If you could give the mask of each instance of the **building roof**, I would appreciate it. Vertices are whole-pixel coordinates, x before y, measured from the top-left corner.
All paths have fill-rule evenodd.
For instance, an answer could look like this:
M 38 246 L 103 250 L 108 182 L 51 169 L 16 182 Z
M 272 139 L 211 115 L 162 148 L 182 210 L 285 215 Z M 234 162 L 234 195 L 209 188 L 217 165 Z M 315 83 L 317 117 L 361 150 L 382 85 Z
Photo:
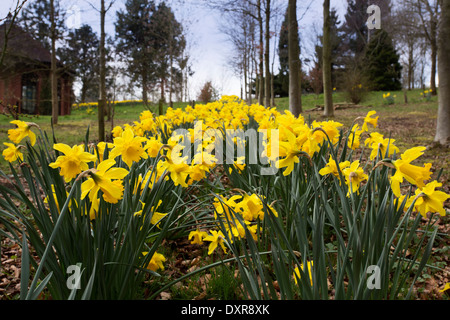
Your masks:
M 42 65 L 42 68 L 49 69 L 51 62 L 51 52 L 39 41 L 33 38 L 30 34 L 20 27 L 14 24 L 13 24 L 7 38 L 6 55 L 0 70 L 0 73 L 4 74 L 13 71 L 17 65 L 23 66 L 24 65 Z M 6 22 L 0 26 L 0 56 L 1 56 L 5 43 L 5 35 L 10 26 L 10 22 Z M 70 68 L 65 67 L 63 63 L 57 59 L 56 60 L 58 68 L 62 68 L 62 74 L 71 76 L 71 77 L 75 76 L 75 71 Z
M 35 39 L 21 28 L 16 25 L 13 25 L 7 37 L 7 47 L 6 51 L 8 56 L 17 58 L 23 61 L 27 60 L 35 62 L 47 63 L 51 63 L 51 54 L 44 46 L 44 45 Z M 5 34 L 11 24 L 7 22 L 0 26 L 0 52 L 2 52 L 5 44 Z

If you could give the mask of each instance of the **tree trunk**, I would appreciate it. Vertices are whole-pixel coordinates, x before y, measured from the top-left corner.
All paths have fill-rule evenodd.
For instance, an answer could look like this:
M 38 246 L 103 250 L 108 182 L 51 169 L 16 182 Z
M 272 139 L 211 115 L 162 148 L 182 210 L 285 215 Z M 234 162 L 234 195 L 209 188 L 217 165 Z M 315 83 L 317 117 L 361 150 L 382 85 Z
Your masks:
M 440 144 L 449 146 L 450 142 L 450 42 L 447 40 L 450 39 L 450 1 L 443 1 L 442 4 L 440 28 L 439 33 L 438 54 L 439 92 L 439 102 L 437 122 L 436 134 L 434 140 Z
M 242 74 L 244 82 L 243 87 L 243 97 L 242 99 L 246 101 L 248 104 L 248 78 L 247 78 L 249 66 L 248 68 L 248 44 L 247 40 L 244 44 L 243 54 L 242 63 L 243 61 L 242 68 Z M 248 37 L 247 32 L 247 27 L 245 22 L 243 22 L 243 30 L 244 38 L 246 41 Z
M 174 57 L 173 48 L 172 44 L 173 45 L 172 41 L 173 37 L 173 33 L 172 26 L 170 26 L 171 31 L 170 38 L 171 38 L 169 50 L 169 61 L 170 59 L 169 66 L 170 64 L 169 76 L 170 78 L 168 82 L 169 82 L 169 105 L 172 109 L 173 105 L 172 97 L 173 93 L 173 76 L 174 78 L 173 71 L 173 61 Z
M 105 127 L 104 112 L 106 108 L 106 64 L 105 41 L 105 17 L 106 13 L 105 6 L 105 0 L 101 0 L 101 4 L 100 19 L 101 29 L 99 49 L 99 56 L 100 64 L 99 68 L 100 82 L 99 96 L 98 107 L 98 137 L 99 141 L 105 141 Z
M 87 87 L 86 81 L 82 81 L 82 85 L 81 89 L 80 96 L 81 103 L 85 103 L 86 101 Z
M 256 72 L 257 68 L 255 58 L 255 46 L 253 45 L 255 42 L 255 34 L 254 29 L 252 33 L 251 31 L 251 42 L 252 44 L 249 51 L 248 63 L 249 65 L 249 74 L 248 78 L 249 78 L 248 84 L 249 96 L 249 104 L 250 106 L 253 102 L 253 87 L 251 79 L 252 79 L 253 75 L 255 75 L 258 73 Z M 255 84 L 255 98 L 257 97 L 256 82 Z
M 57 74 L 56 51 L 56 28 L 55 13 L 54 0 L 50 0 L 50 8 L 51 30 L 51 48 L 52 46 L 51 55 L 51 86 L 52 108 L 52 122 L 55 126 L 58 122 L 59 109 L 58 92 L 58 81 Z
M 142 99 L 145 106 L 146 107 L 148 107 L 148 95 L 147 88 L 148 84 L 147 75 L 147 71 L 146 64 L 143 64 L 142 73 Z
M 161 92 L 161 97 L 160 97 L 158 109 L 159 109 L 159 115 L 163 115 L 164 111 L 163 110 L 163 104 L 165 101 L 165 78 L 162 78 L 161 81 L 161 88 L 160 86 Z
M 293 115 L 298 117 L 302 113 L 301 94 L 301 71 L 300 52 L 298 32 L 297 14 L 296 11 L 297 7 L 296 4 L 296 0 L 289 0 L 288 7 L 288 33 L 289 77 L 289 110 Z
M 330 11 L 330 0 L 324 0 L 323 7 L 324 22 L 323 27 L 323 46 L 322 55 L 323 67 L 322 65 L 323 73 L 323 78 L 324 100 L 324 116 L 330 117 L 334 117 L 334 110 L 332 94 L 331 61 L 331 38 L 330 34 L 331 30 Z
M 414 59 L 413 52 L 414 48 L 413 45 L 409 45 L 408 51 L 409 49 L 408 60 L 408 90 L 411 90 L 413 87 L 414 78 L 413 77 L 413 73 L 414 65 L 413 67 Z
M 247 49 L 245 49 L 244 56 L 244 60 L 243 58 L 244 63 L 243 67 L 244 85 L 244 98 L 247 103 L 249 103 L 249 97 L 248 78 L 248 58 Z
M 273 62 L 272 64 L 271 81 L 271 107 L 274 107 L 275 105 L 275 94 L 274 81 L 274 77 Z
M 263 99 L 264 78 L 264 74 L 263 47 L 264 49 L 263 34 L 264 36 L 263 28 L 262 9 L 261 0 L 258 0 L 257 5 L 258 14 L 259 34 L 259 79 L 258 102 L 261 106 L 262 105 L 264 104 Z
M 271 103 L 270 102 L 271 89 L 270 85 L 271 81 L 270 70 L 270 9 L 270 0 L 266 0 L 265 23 L 265 52 L 264 56 L 265 64 L 265 103 L 264 103 L 266 107 L 270 107 Z
M 437 95 L 436 84 L 437 63 L 438 47 L 438 38 L 437 40 L 438 34 L 438 29 L 437 31 L 438 25 L 438 20 L 437 16 L 435 16 L 431 19 L 430 24 L 431 47 L 431 77 L 430 84 L 431 94 L 433 95 Z M 438 2 L 435 6 L 439 6 Z
M 433 95 L 437 95 L 436 84 L 437 63 L 437 50 L 438 52 L 437 44 L 437 40 L 433 40 L 431 46 L 431 70 L 430 89 L 432 90 L 431 94 Z

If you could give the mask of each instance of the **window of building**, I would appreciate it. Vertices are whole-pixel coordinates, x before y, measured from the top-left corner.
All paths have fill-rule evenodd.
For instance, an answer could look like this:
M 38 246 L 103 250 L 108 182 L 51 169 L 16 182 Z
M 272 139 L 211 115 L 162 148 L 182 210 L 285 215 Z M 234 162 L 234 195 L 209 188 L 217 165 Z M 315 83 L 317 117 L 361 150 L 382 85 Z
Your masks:
M 21 112 L 23 113 L 34 114 L 36 110 L 37 104 L 37 77 L 32 74 L 26 74 L 22 76 L 22 99 Z

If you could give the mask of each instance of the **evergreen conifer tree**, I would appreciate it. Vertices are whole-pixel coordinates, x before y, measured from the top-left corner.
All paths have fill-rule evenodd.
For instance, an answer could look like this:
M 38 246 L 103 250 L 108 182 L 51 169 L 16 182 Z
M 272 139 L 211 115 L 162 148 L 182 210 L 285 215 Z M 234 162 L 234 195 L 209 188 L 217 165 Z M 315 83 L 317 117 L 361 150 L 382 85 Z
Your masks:
M 399 56 L 393 45 L 392 40 L 387 32 L 381 29 L 376 31 L 372 36 L 366 50 L 364 58 L 365 72 L 369 81 L 370 81 L 371 89 L 377 91 L 392 91 L 401 90 L 401 66 L 399 62 Z

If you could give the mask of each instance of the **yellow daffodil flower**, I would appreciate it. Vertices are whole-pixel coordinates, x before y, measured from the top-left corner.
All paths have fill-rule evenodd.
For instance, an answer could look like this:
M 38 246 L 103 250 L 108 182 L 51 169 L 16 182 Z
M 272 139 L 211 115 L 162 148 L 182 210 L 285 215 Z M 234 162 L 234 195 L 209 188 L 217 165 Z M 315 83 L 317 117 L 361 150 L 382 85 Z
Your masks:
M 190 232 L 188 236 L 188 240 L 191 240 L 191 244 L 203 244 L 203 240 L 207 235 L 208 237 L 208 233 L 204 231 L 201 231 L 198 229 L 195 230 Z
M 160 221 L 168 214 L 166 213 L 161 213 L 156 211 L 160 206 L 162 204 L 162 200 L 159 200 L 158 205 L 157 203 L 156 207 L 154 206 L 151 208 L 152 216 L 150 223 L 157 226 L 159 229 L 160 227 Z
M 34 146 L 36 141 L 36 137 L 35 133 L 31 131 L 31 127 L 33 126 L 37 126 L 36 124 L 22 121 L 20 120 L 14 120 L 9 123 L 14 124 L 18 127 L 17 128 L 11 129 L 8 130 L 8 137 L 13 143 L 18 144 L 26 137 L 28 136 L 30 140 L 31 146 Z
M 363 170 L 364 169 L 359 166 L 360 164 L 359 160 L 355 160 L 357 161 L 352 162 L 349 167 L 345 168 L 343 171 L 344 174 L 346 179 L 346 183 L 349 187 L 349 192 L 348 190 L 347 196 L 350 196 L 351 192 L 360 194 L 359 193 L 360 184 L 368 179 L 367 173 L 366 175 Z
M 392 162 L 396 170 L 395 174 L 391 178 L 391 187 L 395 195 L 399 197 L 401 193 L 400 190 L 400 185 L 403 181 L 405 179 L 412 184 L 420 187 L 424 187 L 424 182 L 430 178 L 431 174 L 430 170 L 431 168 L 431 163 L 427 163 L 422 167 L 417 166 L 410 164 L 413 161 L 422 155 L 424 150 L 427 148 L 423 147 L 415 147 L 405 151 L 401 156 L 401 158 Z
M 438 213 L 442 216 L 446 216 L 446 212 L 443 206 L 444 203 L 450 196 L 444 192 L 435 190 L 437 188 L 442 186 L 442 184 L 434 180 L 426 185 L 422 188 L 416 189 L 415 194 L 417 197 L 415 204 L 415 208 L 424 218 L 428 212 L 434 213 Z
M 224 244 L 225 235 L 220 231 L 212 230 L 209 232 L 212 234 L 208 234 L 203 240 L 206 241 L 211 242 L 208 248 L 208 255 L 211 255 L 218 246 L 219 245 L 221 246 L 225 254 L 226 252 L 226 248 Z
M 332 174 L 336 177 L 339 178 L 339 172 L 337 167 L 336 162 L 332 157 L 330 154 L 329 159 L 329 160 L 325 167 L 320 170 L 319 169 L 319 174 L 323 175 Z M 346 161 L 339 163 L 339 168 L 341 172 L 346 168 L 350 166 L 350 162 L 349 161 Z
M 167 261 L 163 254 L 161 254 L 157 252 L 155 252 L 152 257 L 148 265 L 147 264 L 147 269 L 148 269 L 155 272 L 159 269 L 162 270 L 164 270 L 164 266 L 163 262 Z M 149 253 L 147 252 L 143 252 L 143 255 L 145 256 Z
M 300 267 L 302 271 L 309 275 L 311 286 L 313 285 L 312 274 L 313 261 L 308 261 L 307 264 L 307 271 L 304 270 L 304 266 L 302 263 Z M 294 269 L 294 271 L 293 276 L 295 284 L 298 284 L 296 280 L 301 278 L 301 274 L 299 269 L 298 266 Z
M 398 153 L 399 149 L 393 144 L 395 141 L 394 139 L 384 138 L 380 133 L 374 132 L 363 142 L 372 149 L 370 156 L 371 161 L 376 158 L 380 151 L 382 157 L 391 157 L 394 153 Z M 385 153 L 389 150 L 388 154 Z
M 370 110 L 364 119 L 364 123 L 361 130 L 365 132 L 366 131 L 368 131 L 368 127 L 367 124 L 371 124 L 375 129 L 377 126 L 377 122 L 379 117 L 371 117 L 376 114 L 376 111 L 372 110 L 371 112 Z
M 257 240 L 257 231 L 258 225 L 254 223 L 253 224 L 249 221 L 244 221 L 243 225 L 239 220 L 235 219 L 231 224 L 225 224 L 225 227 L 230 239 L 236 238 L 243 239 L 246 237 L 246 230 L 248 230 L 252 236 L 253 240 Z
M 287 138 L 287 141 L 279 141 L 280 153 L 280 159 L 276 163 L 277 168 L 282 168 L 286 167 L 287 168 L 283 171 L 283 175 L 286 176 L 290 174 L 294 168 L 295 163 L 299 162 L 298 154 L 301 152 L 301 146 L 294 133 L 288 130 L 283 130 Z
M 117 156 L 121 156 L 123 161 L 131 168 L 133 162 L 138 162 L 141 158 L 146 159 L 149 157 L 145 150 L 143 143 L 147 141 L 146 137 L 135 136 L 133 130 L 129 127 L 122 132 L 121 136 L 116 137 L 113 142 L 114 146 L 110 154 L 110 158 L 114 160 Z
M 88 163 L 96 160 L 96 156 L 84 151 L 85 149 L 83 145 L 76 145 L 72 147 L 62 143 L 58 143 L 53 146 L 54 149 L 63 153 L 64 155 L 58 157 L 55 162 L 49 164 L 50 167 L 55 169 L 57 168 L 61 168 L 60 175 L 63 176 L 66 182 L 70 182 L 74 178 L 80 173 L 88 169 Z
M 21 146 L 17 146 L 11 143 L 6 142 L 2 143 L 6 146 L 7 146 L 7 148 L 3 150 L 2 154 L 5 160 L 11 163 L 16 161 L 17 160 L 23 161 L 23 155 L 21 151 L 20 150 Z
M 99 209 L 100 201 L 101 200 L 97 197 L 93 198 L 92 198 L 91 202 L 91 206 L 89 212 L 90 221 L 91 220 L 95 220 L 97 217 Z
M 195 181 L 200 181 L 205 178 L 206 178 L 206 173 L 210 170 L 206 169 L 203 165 L 191 165 L 190 170 L 189 176 L 190 178 L 187 184 L 190 185 Z
M 155 158 L 157 157 L 160 150 L 163 145 L 161 141 L 158 139 L 154 137 L 151 138 L 146 141 L 146 149 L 147 153 L 151 158 Z
M 233 166 L 234 169 L 237 170 L 238 173 L 240 173 L 244 170 L 246 165 L 245 160 L 245 156 L 241 156 L 243 157 L 238 157 L 236 161 L 234 161 Z M 233 169 L 231 168 L 233 167 L 229 167 L 229 171 L 230 175 Z
M 170 173 L 170 177 L 173 182 L 174 182 L 175 186 L 181 185 L 183 187 L 188 187 L 187 181 L 187 178 L 191 172 L 191 168 L 188 164 L 183 161 L 179 163 L 175 163 L 169 158 L 168 158 L 163 161 L 158 162 L 158 167 L 159 165 L 160 170 L 166 170 Z
M 83 182 L 81 186 L 81 199 L 84 199 L 88 194 L 91 201 L 96 198 L 99 190 L 103 191 L 103 199 L 107 202 L 112 203 L 116 203 L 123 197 L 123 189 L 122 180 L 129 172 L 123 168 L 112 168 L 116 162 L 112 159 L 107 159 L 100 163 L 90 174 L 89 179 Z
M 261 200 L 256 193 L 251 195 L 245 194 L 241 202 L 240 202 L 236 205 L 236 209 L 239 209 L 245 221 L 252 221 L 258 218 L 263 219 L 264 217 L 263 204 Z
M 113 148 L 114 145 L 111 143 L 107 143 L 102 141 L 98 143 L 95 149 L 94 148 L 96 155 L 98 149 L 98 157 L 100 160 L 100 162 L 103 161 L 103 157 L 105 152 L 105 149 L 108 148 L 108 150 Z
M 439 290 L 440 293 L 441 291 L 441 293 L 445 291 L 450 289 L 450 282 L 447 282 L 442 290 Z

